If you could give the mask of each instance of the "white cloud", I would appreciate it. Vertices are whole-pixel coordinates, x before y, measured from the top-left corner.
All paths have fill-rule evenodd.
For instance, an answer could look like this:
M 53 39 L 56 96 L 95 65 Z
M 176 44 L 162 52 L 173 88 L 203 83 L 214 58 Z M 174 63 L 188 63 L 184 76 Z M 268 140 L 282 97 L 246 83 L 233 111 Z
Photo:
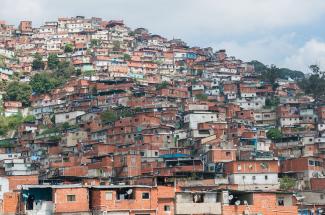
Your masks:
M 318 19 L 325 14 L 325 0 L 226 0 L 176 0 L 136 0 L 55 0 L 1 0 L 0 14 L 1 18 L 18 21 L 21 17 L 35 19 L 32 21 L 42 21 L 46 18 L 55 18 L 58 16 L 72 16 L 77 14 L 91 16 L 98 16 L 106 18 L 121 18 L 135 26 L 141 25 L 159 33 L 165 33 L 169 36 L 173 35 L 188 38 L 198 37 L 201 35 L 210 35 L 215 37 L 219 37 L 223 35 L 254 33 L 256 34 L 273 29 L 296 26 L 297 25 L 305 25 Z
M 291 68 L 298 69 L 305 72 L 308 72 L 308 69 L 309 65 L 315 64 L 320 65 L 321 69 L 325 69 L 325 42 L 314 39 L 312 39 L 308 41 L 292 55 L 284 59 L 284 65 Z
M 1 0 L 0 13 L 0 17 L 11 22 L 16 22 L 22 20 L 37 20 L 42 19 L 45 12 L 43 6 L 43 1 L 41 0 Z
M 325 0 L 319 0 L 202 0 L 96 0 L 0 0 L 0 17 L 13 23 L 17 24 L 19 20 L 28 19 L 39 25 L 46 20 L 54 20 L 59 16 L 73 16 L 80 15 L 101 17 L 105 19 L 124 19 L 127 25 L 134 27 L 146 27 L 152 32 L 170 38 L 174 37 L 183 39 L 191 45 L 207 46 L 214 43 L 214 48 L 224 48 L 229 49 L 230 54 L 247 60 L 256 59 L 268 64 L 272 63 L 282 66 L 304 70 L 306 66 L 317 61 L 324 62 L 324 43 L 316 40 L 310 40 L 301 47 L 297 47 L 296 36 L 290 32 L 311 26 L 317 27 L 315 23 L 319 23 L 325 16 Z M 313 38 L 314 34 L 309 36 L 307 31 L 307 38 Z M 276 36 L 281 34 L 284 36 Z
M 292 43 L 296 36 L 293 32 L 279 37 L 271 36 L 258 39 L 254 39 L 247 42 L 240 43 L 235 41 L 225 41 L 218 44 L 212 46 L 213 48 L 218 49 L 226 49 L 229 55 L 236 56 L 236 57 L 245 61 L 258 60 L 266 64 L 281 64 L 281 61 L 287 56 L 296 51 L 297 47 Z
M 320 65 L 321 69 L 325 69 L 325 42 L 315 39 L 311 39 L 306 42 L 301 46 L 297 46 L 294 42 L 296 35 L 292 33 L 278 37 L 268 37 L 256 40 L 249 41 L 244 43 L 240 43 L 233 41 L 228 41 L 222 42 L 212 47 L 219 49 L 226 49 L 229 55 L 237 56 L 236 57 L 245 61 L 258 60 L 268 65 L 273 64 L 277 65 L 279 67 L 284 67 L 292 69 L 299 70 L 306 73 L 309 71 L 308 67 L 313 64 Z

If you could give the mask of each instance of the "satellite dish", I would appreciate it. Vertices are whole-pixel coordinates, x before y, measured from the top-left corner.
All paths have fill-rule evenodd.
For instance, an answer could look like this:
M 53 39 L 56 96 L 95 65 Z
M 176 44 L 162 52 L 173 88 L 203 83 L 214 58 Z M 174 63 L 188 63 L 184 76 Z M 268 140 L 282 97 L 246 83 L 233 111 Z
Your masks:
M 228 200 L 232 200 L 233 199 L 233 195 L 229 195 L 228 198 Z
M 129 189 L 127 192 L 128 195 L 131 195 L 133 191 L 132 189 Z
M 319 178 L 320 176 L 321 175 L 317 172 L 313 172 L 312 175 L 314 178 Z
M 247 200 L 244 200 L 244 204 L 247 205 L 248 205 L 248 204 Z
M 240 200 L 237 200 L 235 203 L 235 205 L 238 205 L 236 206 L 240 205 Z

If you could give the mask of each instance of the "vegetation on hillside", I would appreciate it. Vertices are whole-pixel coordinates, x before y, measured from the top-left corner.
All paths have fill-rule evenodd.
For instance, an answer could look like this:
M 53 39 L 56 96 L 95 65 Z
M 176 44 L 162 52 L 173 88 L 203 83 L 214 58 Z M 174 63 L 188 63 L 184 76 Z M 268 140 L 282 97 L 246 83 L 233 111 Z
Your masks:
M 300 71 L 292 70 L 291 70 L 287 68 L 279 68 L 274 65 L 268 66 L 258 61 L 254 60 L 250 62 L 249 63 L 249 64 L 254 65 L 255 71 L 258 75 L 259 73 L 259 78 L 264 81 L 271 82 L 269 83 L 274 84 L 275 80 L 279 78 L 282 79 L 286 79 L 290 78 L 295 80 L 299 80 L 304 78 L 304 73 Z
M 304 90 L 306 94 L 312 95 L 315 99 L 316 101 L 323 100 L 325 99 L 325 72 L 320 70 L 319 66 L 315 65 L 311 65 L 310 68 L 312 72 L 312 74 L 307 78 L 305 78 L 298 82 L 299 86 Z
M 32 88 L 33 92 L 37 93 L 37 94 L 49 92 L 49 91 L 62 85 L 73 75 L 75 74 L 75 70 L 73 66 L 70 62 L 66 61 L 64 61 L 60 62 L 56 60 L 56 57 L 52 56 L 51 59 L 51 68 L 54 69 L 50 72 L 43 72 L 35 74 L 31 79 L 30 84 Z
M 43 61 L 42 62 L 42 57 L 39 53 L 35 53 L 33 57 L 34 57 L 32 64 L 32 69 L 35 70 L 43 70 L 45 67 L 45 65 Z
M 65 45 L 64 50 L 65 53 L 72 53 L 74 50 L 74 48 L 72 44 L 69 43 Z
M 23 106 L 28 106 L 30 103 L 30 97 L 32 93 L 32 88 L 29 84 L 25 83 L 22 83 L 17 81 L 13 81 L 8 84 L 5 90 L 6 92 L 4 96 L 4 100 L 13 101 L 17 101 L 22 102 Z
M 35 120 L 34 116 L 26 116 L 25 118 L 20 114 L 16 114 L 18 115 L 9 116 L 7 117 L 0 115 L 0 136 L 5 136 L 11 130 L 16 130 L 18 126 L 25 122 L 31 122 L 35 121 Z
M 270 128 L 272 129 L 268 130 L 267 134 L 266 132 L 267 138 L 268 138 L 275 141 L 280 140 L 282 138 L 282 134 L 280 130 L 276 128 Z
M 280 178 L 280 189 L 283 190 L 287 190 L 285 191 L 291 190 L 295 188 L 296 182 L 294 179 L 287 176 L 282 177 L 284 178 Z

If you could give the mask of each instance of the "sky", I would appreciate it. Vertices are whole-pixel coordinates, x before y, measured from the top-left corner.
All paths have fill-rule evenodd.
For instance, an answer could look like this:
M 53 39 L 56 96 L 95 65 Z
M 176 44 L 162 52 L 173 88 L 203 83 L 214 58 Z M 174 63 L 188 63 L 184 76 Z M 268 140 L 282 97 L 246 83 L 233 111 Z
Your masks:
M 20 20 L 32 20 L 34 26 L 38 26 L 47 21 L 52 21 L 60 17 L 70 17 L 80 15 L 88 17 L 100 17 L 106 20 L 123 19 L 126 25 L 132 28 L 145 27 L 152 33 L 161 35 L 169 39 L 176 38 L 182 38 L 189 46 L 211 47 L 215 50 L 226 49 L 229 55 L 234 56 L 245 61 L 258 60 L 268 65 L 274 64 L 280 67 L 285 67 L 302 71 L 306 73 L 309 65 L 316 64 L 325 70 L 325 30 L 324 26 L 325 14 L 325 0 L 0 0 L 0 20 L 5 20 L 10 24 L 18 24 Z

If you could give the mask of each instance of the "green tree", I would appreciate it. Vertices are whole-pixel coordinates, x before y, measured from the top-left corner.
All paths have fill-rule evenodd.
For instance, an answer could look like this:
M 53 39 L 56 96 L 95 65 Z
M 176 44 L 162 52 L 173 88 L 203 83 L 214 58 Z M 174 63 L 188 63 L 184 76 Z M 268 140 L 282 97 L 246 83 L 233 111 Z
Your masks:
M 303 79 L 304 77 L 304 73 L 300 71 L 292 70 L 285 68 L 278 68 L 278 74 L 277 72 L 278 78 L 286 79 L 288 78 L 295 79 Z M 249 64 L 254 66 L 254 69 L 257 74 L 261 74 L 266 73 L 269 69 L 269 67 L 258 61 L 254 60 L 250 62 L 249 63 Z
M 123 57 L 124 61 L 128 61 L 131 60 L 131 56 L 128 54 L 124 54 Z
M 5 58 L 3 55 L 0 55 L 0 68 L 6 67 Z
M 58 66 L 60 61 L 59 60 L 58 56 L 55 54 L 49 54 L 48 59 L 48 68 L 52 70 L 56 69 Z
M 90 46 L 91 48 L 100 47 L 102 43 L 102 41 L 98 39 L 92 39 L 90 42 Z
M 310 94 L 314 97 L 316 101 L 319 101 L 320 99 L 324 99 L 325 95 L 325 76 L 324 72 L 320 70 L 320 68 L 316 65 L 311 65 L 309 68 L 311 69 L 312 73 L 309 77 L 310 78 L 306 78 L 299 82 L 299 86 L 304 90 L 306 94 Z
M 157 84 L 156 88 L 157 90 L 164 89 L 168 88 L 169 84 L 167 81 L 164 81 L 162 82 L 158 84 Z
M 70 129 L 71 127 L 69 123 L 67 122 L 65 122 L 61 125 L 61 129 L 64 131 L 66 131 Z
M 10 101 L 18 101 L 22 102 L 23 106 L 28 106 L 30 103 L 29 99 L 32 93 L 32 88 L 29 84 L 17 82 L 18 81 L 15 81 L 8 84 L 5 95 L 4 94 L 4 99 Z
M 34 75 L 31 79 L 30 84 L 32 88 L 33 92 L 37 93 L 37 94 L 49 92 L 51 90 L 57 87 L 63 83 L 62 80 L 58 79 L 51 73 L 47 73 L 43 72 L 45 73 L 38 73 Z
M 118 117 L 115 112 L 111 111 L 112 110 L 108 110 L 101 113 L 101 119 L 104 124 L 113 122 L 117 120 L 118 118 Z
M 208 98 L 209 97 L 205 94 L 198 94 L 194 97 L 199 100 L 206 101 Z
M 265 102 L 265 106 L 266 108 L 270 108 L 278 106 L 279 102 L 279 98 L 277 97 L 274 97 L 270 98 L 266 98 Z
M 55 70 L 55 74 L 57 77 L 58 78 L 62 78 L 67 79 L 71 77 L 71 74 L 72 76 L 75 72 L 75 69 L 73 65 L 68 61 L 61 61 L 63 62 L 59 62 L 57 69 Z
M 26 116 L 23 120 L 23 122 L 30 123 L 34 123 L 36 120 L 35 116 L 31 115 Z
M 113 44 L 113 51 L 120 51 L 121 47 L 121 45 L 119 41 L 114 41 Z
M 266 71 L 262 73 L 262 78 L 263 80 L 271 83 L 273 87 L 274 85 L 275 87 L 275 81 L 280 77 L 279 70 L 275 65 L 271 65 L 271 67 L 266 70 Z
M 280 140 L 282 138 L 282 134 L 280 130 L 276 128 L 271 128 L 266 134 L 269 139 L 274 140 Z
M 64 50 L 65 53 L 72 53 L 74 50 L 74 48 L 72 44 L 69 43 L 65 45 Z
M 4 80 L 0 81 L 0 92 L 3 91 L 5 91 L 8 85 L 8 82 Z
M 280 178 L 280 189 L 288 191 L 289 190 L 293 190 L 295 187 L 296 183 L 295 179 L 291 178 L 287 176 L 282 177 L 284 178 Z
M 42 61 L 42 57 L 39 53 L 35 53 L 37 54 L 34 54 L 34 59 L 32 63 L 32 69 L 35 70 L 43 70 L 45 66 L 44 62 Z
M 8 132 L 8 131 L 12 130 L 16 130 L 18 126 L 22 124 L 24 121 L 24 119 L 21 114 L 19 114 L 15 115 L 6 117 L 4 116 L 0 116 L 0 136 L 5 136 Z

